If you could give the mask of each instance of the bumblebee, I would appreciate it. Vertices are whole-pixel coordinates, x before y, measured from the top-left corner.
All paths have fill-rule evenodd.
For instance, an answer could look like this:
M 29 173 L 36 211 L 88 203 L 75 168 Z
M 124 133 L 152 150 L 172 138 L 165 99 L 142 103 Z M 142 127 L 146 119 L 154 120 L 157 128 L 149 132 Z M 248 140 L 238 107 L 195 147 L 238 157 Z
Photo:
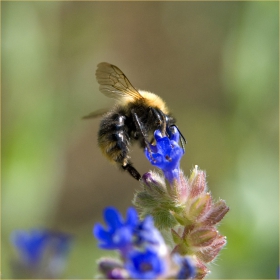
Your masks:
M 117 66 L 104 62 L 97 65 L 96 76 L 97 80 L 100 85 L 99 89 L 105 96 L 118 100 L 112 109 L 103 115 L 98 134 L 98 144 L 102 152 L 111 162 L 115 163 L 128 172 L 135 180 L 140 180 L 141 176 L 138 171 L 134 168 L 130 159 L 130 147 L 134 142 L 138 142 L 142 148 L 146 147 L 151 154 L 149 143 L 153 141 L 153 134 L 155 130 L 160 129 L 162 134 L 167 136 L 171 135 L 175 126 L 181 135 L 180 139 L 183 147 L 183 141 L 186 143 L 185 139 L 175 124 L 175 119 L 171 116 L 165 103 L 160 97 L 153 93 L 141 90 L 136 90 L 121 70 Z M 102 115 L 102 111 L 96 111 L 83 118 L 92 118 Z

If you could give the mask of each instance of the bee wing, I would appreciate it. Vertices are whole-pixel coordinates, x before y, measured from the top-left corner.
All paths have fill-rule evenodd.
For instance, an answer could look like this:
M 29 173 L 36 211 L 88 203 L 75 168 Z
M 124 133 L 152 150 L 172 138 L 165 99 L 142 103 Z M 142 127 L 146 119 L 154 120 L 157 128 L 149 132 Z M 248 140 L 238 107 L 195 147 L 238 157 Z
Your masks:
M 99 117 L 103 115 L 109 111 L 109 109 L 103 108 L 104 109 L 100 109 L 90 113 L 87 115 L 81 118 L 83 119 L 87 119 Z
M 117 99 L 122 97 L 129 96 L 134 99 L 138 100 L 143 98 L 139 92 L 135 89 L 128 79 L 121 70 L 117 67 L 111 64 L 104 62 L 97 65 L 96 76 L 97 80 L 100 85 L 100 91 L 108 97 Z

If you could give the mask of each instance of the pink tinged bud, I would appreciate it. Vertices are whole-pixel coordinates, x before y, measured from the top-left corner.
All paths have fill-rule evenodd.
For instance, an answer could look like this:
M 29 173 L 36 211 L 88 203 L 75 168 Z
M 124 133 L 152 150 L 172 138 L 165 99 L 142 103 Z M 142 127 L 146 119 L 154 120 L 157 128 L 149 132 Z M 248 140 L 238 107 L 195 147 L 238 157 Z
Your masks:
M 203 216 L 208 212 L 211 210 L 211 206 L 212 200 L 211 195 L 208 193 L 207 193 L 200 196 L 193 200 L 190 206 L 189 211 L 189 217 L 193 220 L 199 220 L 199 218 Z
M 106 275 L 112 271 L 113 269 L 118 268 L 122 268 L 122 265 L 119 260 L 118 260 L 111 258 L 105 258 L 107 257 L 103 258 L 98 261 L 98 265 L 99 269 L 102 273 Z
M 107 274 L 107 278 L 110 279 L 128 279 L 129 276 L 127 271 L 124 269 L 116 268 L 114 269 Z
M 226 240 L 226 236 L 219 235 L 216 239 L 211 246 L 212 249 L 214 249 L 212 250 L 216 252 L 216 257 L 217 255 L 221 249 L 225 246 L 227 242 Z
M 165 184 L 163 180 L 156 174 L 151 172 L 147 172 L 149 173 L 145 173 L 142 177 L 142 180 L 149 189 L 150 190 L 154 190 L 152 189 L 157 188 L 160 189 L 163 193 L 165 189 Z
M 200 228 L 193 231 L 187 236 L 188 242 L 191 246 L 198 247 L 203 247 L 210 246 L 218 236 L 218 233 L 216 229 L 211 227 L 206 227 L 208 228 Z
M 205 172 L 201 170 L 197 170 L 197 167 L 196 167 L 193 172 L 190 179 L 190 196 L 191 198 L 199 196 L 202 193 L 206 191 L 206 174 Z
M 182 236 L 183 240 L 187 240 L 188 237 L 187 236 L 193 231 L 194 227 L 194 226 L 195 225 L 191 224 L 184 227 L 183 235 Z
M 226 236 L 219 235 L 216 239 L 211 246 L 214 249 L 218 249 L 218 248 L 222 249 L 226 243 L 227 242 L 226 240 Z
M 197 262 L 195 265 L 196 265 L 196 274 L 195 279 L 204 279 L 205 276 L 210 272 L 204 264 L 198 261 Z
M 181 203 L 185 203 L 188 197 L 188 195 L 189 187 L 188 182 L 182 171 L 180 173 L 180 177 L 177 188 L 178 190 L 179 196 L 179 200 Z
M 227 237 L 219 235 L 221 236 L 218 236 L 211 246 L 207 248 L 208 249 L 196 253 L 197 257 L 202 261 L 205 263 L 208 263 L 212 261 L 216 258 L 220 251 L 225 245 L 226 243 L 226 238 Z
M 216 224 L 222 220 L 225 215 L 229 210 L 229 208 L 226 204 L 224 200 L 219 200 L 218 202 L 213 205 L 211 210 L 204 219 L 203 224 L 205 225 L 209 225 L 211 226 Z

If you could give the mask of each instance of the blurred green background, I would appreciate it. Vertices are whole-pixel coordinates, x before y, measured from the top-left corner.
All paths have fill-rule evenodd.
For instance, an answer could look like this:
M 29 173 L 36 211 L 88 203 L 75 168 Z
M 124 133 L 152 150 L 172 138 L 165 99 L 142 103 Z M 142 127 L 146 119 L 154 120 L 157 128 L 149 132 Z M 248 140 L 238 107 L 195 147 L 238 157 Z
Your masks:
M 2 2 L 2 229 L 2 278 L 11 278 L 9 262 L 15 254 L 9 242 L 10 233 L 15 229 L 28 229 L 36 227 L 46 227 L 73 233 L 75 239 L 64 278 L 92 278 L 96 272 L 96 259 L 108 253 L 98 250 L 92 234 L 92 227 L 96 221 L 101 221 L 103 208 L 112 204 L 124 213 L 131 201 L 138 183 L 126 174 L 120 172 L 103 158 L 97 146 L 97 135 L 99 120 L 81 120 L 81 117 L 97 109 L 110 107 L 114 102 L 100 93 L 94 76 L 97 63 L 104 61 L 117 65 L 128 77 L 135 87 L 157 93 L 165 100 L 178 121 L 178 125 L 188 141 L 181 166 L 187 175 L 196 164 L 208 174 L 208 185 L 215 198 L 224 198 L 231 209 L 218 229 L 227 236 L 228 244 L 214 264 L 210 265 L 212 272 L 207 278 L 275 278 L 279 260 L 279 216 L 278 163 L 279 101 L 278 97 L 279 39 L 279 2 L 258 2 Z M 143 173 L 151 169 L 140 150 L 135 146 L 133 153 L 135 166 Z

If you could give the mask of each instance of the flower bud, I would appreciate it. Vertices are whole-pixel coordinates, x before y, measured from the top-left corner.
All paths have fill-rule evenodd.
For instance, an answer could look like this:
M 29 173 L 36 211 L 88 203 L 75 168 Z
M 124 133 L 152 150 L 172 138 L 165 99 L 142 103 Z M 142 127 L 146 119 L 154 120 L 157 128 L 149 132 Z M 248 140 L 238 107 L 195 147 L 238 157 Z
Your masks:
M 192 202 L 189 209 L 189 216 L 195 220 L 199 220 L 199 218 L 209 211 L 211 208 L 212 199 L 210 193 L 206 193 L 201 195 L 192 201 Z
M 153 191 L 154 188 L 164 191 L 165 189 L 165 183 L 163 178 L 156 173 L 154 172 L 147 172 L 142 176 L 142 180 L 147 187 L 148 187 L 150 191 Z
M 114 268 L 114 269 L 110 271 L 107 275 L 107 278 L 110 279 L 128 279 L 129 277 L 129 276 L 126 270 L 124 269 L 118 268 Z
M 198 166 L 195 166 L 195 167 L 192 173 L 189 181 L 190 183 L 190 196 L 191 198 L 199 196 L 199 195 L 205 191 L 207 187 L 206 184 L 206 174 L 204 171 L 200 170 L 198 170 Z
M 226 242 L 226 237 L 224 236 L 218 236 L 211 245 L 210 247 L 197 253 L 197 255 L 204 263 L 208 263 L 214 260 L 217 256 L 222 248 L 225 246 Z
M 203 222 L 204 225 L 214 225 L 221 221 L 225 215 L 229 210 L 229 208 L 226 204 L 224 200 L 219 200 L 218 202 L 213 205 L 212 206 L 211 211 L 208 213 Z
M 218 234 L 217 230 L 214 228 L 208 227 L 210 228 L 200 228 L 193 231 L 187 236 L 187 239 L 190 244 L 195 247 L 204 247 L 208 246 L 212 244 L 216 238 Z
M 196 265 L 196 274 L 195 278 L 198 279 L 204 279 L 205 276 L 210 272 L 205 265 L 201 262 L 197 260 Z
M 99 271 L 103 273 L 105 275 L 109 274 L 113 269 L 118 268 L 122 268 L 123 266 L 120 261 L 117 260 L 112 258 L 106 257 L 98 260 L 98 265 Z

